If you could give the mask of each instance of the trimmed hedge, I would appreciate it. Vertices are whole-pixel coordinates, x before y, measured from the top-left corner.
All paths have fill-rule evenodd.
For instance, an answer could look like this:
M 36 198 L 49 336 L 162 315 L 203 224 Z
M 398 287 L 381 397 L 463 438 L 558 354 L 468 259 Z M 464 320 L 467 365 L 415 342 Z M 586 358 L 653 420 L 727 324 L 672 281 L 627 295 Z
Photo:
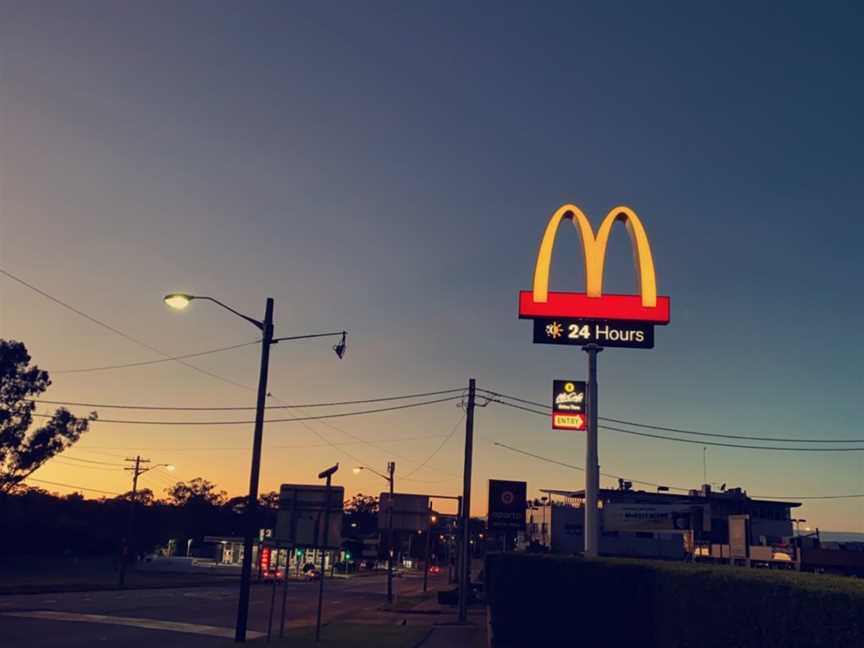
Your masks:
M 788 571 L 748 569 L 735 567 L 620 559 L 584 559 L 509 553 L 486 556 L 485 580 L 492 648 L 524 648 L 536 646 L 583 646 L 590 648 L 638 646 L 642 648 L 850 648 L 864 646 L 864 583 L 848 578 L 804 574 Z

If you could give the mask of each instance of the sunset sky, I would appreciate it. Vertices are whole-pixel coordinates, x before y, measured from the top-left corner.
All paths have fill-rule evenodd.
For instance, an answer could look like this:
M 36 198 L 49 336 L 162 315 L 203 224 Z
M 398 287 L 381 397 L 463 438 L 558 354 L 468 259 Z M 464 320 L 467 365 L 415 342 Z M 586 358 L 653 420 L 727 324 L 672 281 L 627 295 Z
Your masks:
M 601 416 L 735 436 L 848 439 L 864 451 L 860 414 L 862 382 L 862 165 L 864 97 L 860 3 L 833 3 L 817 13 L 811 3 L 679 5 L 658 15 L 649 3 L 616 4 L 426 3 L 4 2 L 0 22 L 0 268 L 113 328 L 171 355 L 255 341 L 257 329 L 210 303 L 194 303 L 183 313 L 165 308 L 161 296 L 176 289 L 215 297 L 259 319 L 267 296 L 275 298 L 277 336 L 349 329 L 348 354 L 338 361 L 330 339 L 280 343 L 271 353 L 270 404 L 353 400 L 463 387 L 474 376 L 480 387 L 547 403 L 554 378 L 585 379 L 587 358 L 579 349 L 531 344 L 531 324 L 516 317 L 517 291 L 530 288 L 537 246 L 550 214 L 565 201 L 580 205 L 596 226 L 611 207 L 628 204 L 641 216 L 651 241 L 661 294 L 672 296 L 672 323 L 657 330 L 655 350 L 606 349 L 599 358 Z M 90 403 L 203 407 L 254 406 L 259 350 L 253 345 L 188 361 L 241 387 L 171 362 L 124 369 L 68 372 L 162 357 L 0 274 L 0 337 L 22 340 L 54 381 L 44 399 Z M 266 492 L 285 482 L 315 483 L 317 472 L 337 461 L 344 466 L 334 479 L 350 493 L 383 491 L 383 479 L 349 470 L 358 460 L 382 471 L 388 458 L 397 462 L 397 492 L 460 493 L 464 411 L 450 403 L 307 424 L 266 425 L 261 487 Z M 81 442 L 32 477 L 116 494 L 130 489 L 130 475 L 115 463 L 135 454 L 178 466 L 174 474 L 155 469 L 141 479 L 158 493 L 174 481 L 203 476 L 235 496 L 247 489 L 252 426 L 147 426 L 95 422 Z M 541 488 L 583 488 L 584 474 L 493 446 L 496 441 L 581 467 L 585 451 L 582 433 L 552 431 L 547 419 L 492 403 L 477 411 L 473 514 L 485 514 L 487 479 L 525 479 L 533 495 Z M 707 481 L 774 497 L 864 494 L 864 452 L 788 452 L 708 447 Z M 703 482 L 703 446 L 600 431 L 602 471 L 690 489 Z M 798 514 L 822 529 L 864 532 L 864 498 L 808 500 Z M 578 236 L 565 226 L 554 250 L 553 289 L 583 291 L 584 281 Z M 623 228 L 612 234 L 604 289 L 612 294 L 636 292 L 629 242 Z M 255 412 L 156 412 L 73 407 L 111 420 L 249 420 Z M 299 410 L 274 410 L 271 418 L 303 415 Z M 422 465 L 455 428 L 440 452 Z

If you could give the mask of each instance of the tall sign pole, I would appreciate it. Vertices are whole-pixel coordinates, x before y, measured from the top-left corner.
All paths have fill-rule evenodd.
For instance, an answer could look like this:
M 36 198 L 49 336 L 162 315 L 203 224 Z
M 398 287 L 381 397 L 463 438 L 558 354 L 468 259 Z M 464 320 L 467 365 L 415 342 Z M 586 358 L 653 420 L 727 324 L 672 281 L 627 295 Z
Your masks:
M 584 553 L 586 557 L 598 557 L 600 530 L 598 507 L 599 486 L 597 354 L 607 347 L 650 349 L 654 347 L 654 325 L 667 325 L 670 320 L 670 297 L 657 295 L 657 282 L 651 249 L 642 221 L 632 209 L 622 206 L 611 209 L 595 232 L 584 213 L 574 204 L 565 204 L 556 210 L 548 222 L 541 241 L 534 272 L 532 289 L 519 292 L 519 318 L 533 320 L 533 339 L 534 343 L 583 347 L 588 355 L 588 384 L 575 380 L 554 380 L 553 385 L 552 427 L 559 430 L 586 431 L 586 443 L 584 509 Z M 552 252 L 559 226 L 563 220 L 570 220 L 578 232 L 582 244 L 585 273 L 585 293 L 549 291 Z M 639 285 L 639 295 L 603 295 L 603 277 L 607 245 L 613 225 L 619 221 L 624 223 L 632 244 Z
M 471 567 L 470 536 L 470 508 L 473 450 L 473 434 L 475 399 L 475 379 L 471 378 L 469 382 L 466 423 L 465 452 L 463 478 L 463 489 L 460 526 L 461 536 L 461 557 L 459 579 L 459 605 L 458 620 L 463 623 L 467 621 L 467 605 L 468 601 Z
M 599 525 L 598 496 L 600 481 L 600 474 L 598 448 L 598 398 L 597 375 L 597 355 L 603 348 L 593 344 L 585 346 L 583 350 L 588 354 L 588 362 L 587 411 L 588 419 L 586 443 L 585 482 L 584 555 L 591 558 L 599 556 Z

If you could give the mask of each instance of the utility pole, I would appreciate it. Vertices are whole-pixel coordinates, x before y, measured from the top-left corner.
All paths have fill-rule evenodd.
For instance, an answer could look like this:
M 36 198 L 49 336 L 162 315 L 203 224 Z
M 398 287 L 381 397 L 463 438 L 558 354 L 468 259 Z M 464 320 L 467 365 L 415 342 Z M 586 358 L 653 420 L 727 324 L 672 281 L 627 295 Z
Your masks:
M 586 478 L 585 497 L 584 544 L 584 555 L 589 558 L 596 558 L 599 554 L 599 526 L 598 503 L 599 480 L 598 437 L 598 397 L 597 374 L 597 354 L 603 350 L 599 345 L 589 344 L 582 349 L 589 355 L 589 371 L 587 412 L 588 416 L 585 471 Z
M 150 463 L 150 459 L 143 459 L 138 454 L 134 459 L 126 458 L 125 461 L 130 462 L 134 462 L 134 467 L 125 467 L 124 470 L 129 471 L 133 471 L 133 476 L 131 498 L 129 505 L 129 511 L 126 534 L 123 539 L 120 560 L 118 580 L 118 587 L 122 589 L 125 585 L 125 574 L 129 556 L 130 548 L 134 527 L 134 521 L 137 496 L 138 477 L 148 469 L 141 469 L 141 463 Z
M 273 318 L 274 302 L 273 298 L 267 298 L 264 319 L 261 324 L 262 338 L 261 357 L 254 429 L 252 459 L 248 499 L 244 519 L 244 551 L 241 574 L 241 583 L 235 632 L 235 642 L 245 642 L 247 625 L 251 582 L 253 538 L 255 534 L 254 526 L 257 519 L 258 493 L 262 440 L 267 388 L 270 349 L 273 342 L 274 332 Z
M 464 624 L 467 620 L 467 606 L 470 587 L 471 560 L 469 527 L 473 448 L 473 433 L 475 398 L 475 379 L 471 378 L 469 382 L 466 421 L 465 452 L 463 476 L 463 492 L 461 506 L 461 527 L 462 537 L 461 558 L 459 578 L 459 606 L 458 621 Z
M 388 523 L 388 528 L 387 532 L 388 538 L 387 542 L 388 552 L 387 597 L 388 604 L 392 604 L 394 599 L 393 594 L 393 560 L 394 556 L 393 537 L 393 518 L 395 461 L 390 461 L 387 465 L 387 477 L 389 484 Z

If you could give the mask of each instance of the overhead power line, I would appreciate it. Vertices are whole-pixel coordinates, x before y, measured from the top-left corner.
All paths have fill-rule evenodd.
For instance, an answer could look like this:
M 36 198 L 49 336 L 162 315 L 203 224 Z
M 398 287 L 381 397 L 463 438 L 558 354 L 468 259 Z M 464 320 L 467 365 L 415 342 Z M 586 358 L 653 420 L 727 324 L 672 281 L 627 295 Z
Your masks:
M 400 478 L 407 479 L 421 470 L 439 453 L 455 434 L 466 415 L 463 413 L 459 418 L 449 433 L 435 450 L 415 468 L 405 475 Z
M 314 416 L 268 419 L 263 422 L 267 423 L 296 422 L 355 416 L 420 407 L 459 399 L 462 396 L 452 396 L 443 398 L 401 405 L 348 412 L 343 412 Z M 138 425 L 151 425 L 160 426 L 164 425 L 177 426 L 205 426 L 228 425 L 242 425 L 253 424 L 255 420 L 211 421 L 149 421 L 122 419 L 110 419 L 100 418 L 91 420 L 92 423 L 104 423 Z M 33 416 L 44 418 L 51 418 L 49 414 L 33 414 Z
M 59 305 L 109 331 L 135 344 L 207 376 L 246 390 L 255 390 L 253 388 L 187 362 L 161 350 L 122 331 L 53 296 L 0 267 L 1 274 Z
M 667 431 L 675 433 L 717 438 L 790 443 L 864 443 L 864 439 L 814 439 L 783 437 L 765 437 L 701 432 L 670 427 L 652 425 L 606 417 L 597 417 L 602 421 L 614 422 L 644 429 Z M 489 393 L 499 398 L 492 401 L 518 409 L 545 416 L 549 416 L 552 410 L 549 406 L 540 403 L 489 391 Z M 776 449 L 768 446 L 740 446 L 736 444 L 725 444 L 683 439 L 659 435 L 654 435 L 632 431 L 610 426 L 598 426 L 602 429 L 644 436 L 651 436 L 662 439 L 693 443 L 703 445 L 715 445 L 729 447 L 743 447 L 759 449 Z M 835 449 L 803 448 L 800 451 L 831 451 Z M 864 450 L 864 448 L 838 448 L 837 451 L 854 450 Z M 516 403 L 525 403 L 536 408 L 542 408 L 542 411 L 523 406 Z M 517 401 L 514 403 L 506 402 L 500 398 Z M 779 451 L 792 449 L 779 447 Z
M 108 462 L 84 459 L 73 456 L 69 456 L 65 453 L 61 454 L 57 454 L 54 458 L 59 459 L 64 459 L 83 463 L 96 464 L 115 467 L 125 465 L 119 462 Z
M 864 498 L 864 493 L 860 494 L 821 495 L 815 496 L 787 496 L 765 495 L 749 495 L 753 498 L 769 500 L 784 500 L 788 501 L 809 500 L 828 500 L 841 499 Z M 549 463 L 584 472 L 584 467 L 566 463 L 550 458 L 539 455 L 498 442 L 491 442 L 496 446 L 504 448 Z M 600 475 L 610 478 L 621 479 L 625 479 L 634 483 L 647 485 L 657 487 L 661 486 L 676 491 L 689 492 L 691 489 L 681 487 L 667 486 L 663 484 L 630 478 L 601 472 Z
M 803 452 L 851 452 L 864 451 L 864 447 L 852 447 L 842 448 L 832 447 L 822 448 L 814 447 L 802 448 L 778 446 L 762 446 L 742 444 L 731 444 L 706 441 L 699 441 L 691 439 L 685 439 L 623 429 L 611 426 L 599 425 L 598 429 L 669 441 L 707 446 L 724 447 L 768 451 Z M 535 410 L 519 405 L 501 400 L 493 399 L 493 402 L 542 416 L 548 417 L 550 413 Z
M 153 360 L 75 369 L 50 370 L 52 374 L 66 374 L 91 372 L 140 367 L 193 358 L 214 354 L 245 347 L 253 345 L 260 344 L 260 340 L 247 342 L 194 353 L 174 356 Z M 71 403 L 48 401 L 37 401 L 46 403 L 75 405 L 79 403 Z M 134 407 L 127 407 L 130 409 L 166 409 L 164 408 Z M 102 405 L 93 405 L 100 407 L 120 407 L 122 406 Z
M 255 406 L 192 407 L 178 406 L 165 406 L 97 403 L 57 400 L 28 399 L 39 404 L 90 407 L 104 409 L 119 409 L 161 411 L 200 411 L 204 412 L 217 411 L 255 411 Z M 338 406 L 384 402 L 399 400 L 413 399 L 464 391 L 464 387 L 419 393 L 354 400 L 277 405 L 270 405 L 265 408 L 268 410 L 273 410 Z M 163 362 L 167 360 L 152 361 L 154 362 Z M 222 349 L 237 348 L 236 346 Z
M 140 451 L 161 451 L 166 452 L 189 451 L 249 451 L 251 446 L 219 446 L 202 445 L 198 446 L 90 446 L 80 449 L 76 447 L 76 452 L 105 456 L 119 457 L 119 454 L 110 454 L 102 452 L 95 452 L 95 450 L 109 450 L 122 451 L 126 453 Z M 264 448 L 269 451 L 279 449 L 309 449 L 326 447 L 360 445 L 365 441 L 353 440 L 329 443 L 320 443 L 281 445 L 270 445 L 265 443 Z M 367 440 L 368 443 L 396 443 L 422 441 L 445 438 L 448 434 L 434 434 L 409 437 L 394 437 L 381 439 Z
M 122 493 L 91 488 L 81 486 L 55 482 L 29 477 L 24 482 L 34 482 L 56 486 L 70 488 L 84 491 L 117 496 L 122 495 Z M 26 483 L 22 482 L 26 485 Z
M 113 472 L 115 471 L 122 470 L 122 468 L 78 463 L 67 460 L 73 458 L 64 459 L 60 457 L 56 457 L 48 461 L 53 464 L 89 470 L 97 470 Z
M 505 444 L 498 442 L 492 442 L 494 446 L 502 447 L 511 451 L 528 456 L 549 463 L 584 472 L 584 467 L 570 464 L 536 454 Z M 601 475 L 608 478 L 621 479 L 625 479 L 632 482 L 657 487 L 662 486 L 674 490 L 687 492 L 691 489 L 680 487 L 668 486 L 664 484 L 635 479 L 628 477 L 600 472 Z

